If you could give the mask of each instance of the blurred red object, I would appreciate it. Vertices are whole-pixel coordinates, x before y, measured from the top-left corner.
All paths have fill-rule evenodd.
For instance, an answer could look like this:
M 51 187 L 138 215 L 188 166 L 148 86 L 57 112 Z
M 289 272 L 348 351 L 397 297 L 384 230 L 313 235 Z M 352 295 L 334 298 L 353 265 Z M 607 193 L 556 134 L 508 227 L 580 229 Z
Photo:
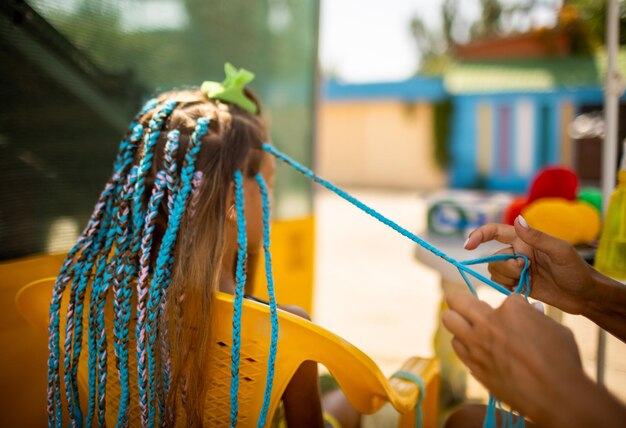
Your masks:
M 516 217 L 520 214 L 522 210 L 528 203 L 528 199 L 525 197 L 516 197 L 511 203 L 503 212 L 503 223 L 512 225 Z
M 528 197 L 516 197 L 504 211 L 502 221 L 506 224 L 513 224 L 515 219 L 527 205 L 538 199 L 547 198 L 560 198 L 572 201 L 576 200 L 578 187 L 578 179 L 576 175 L 572 170 L 562 167 L 547 167 L 539 172 L 531 184 Z
M 578 179 L 575 173 L 570 169 L 562 167 L 549 167 L 540 171 L 532 182 L 528 196 L 528 203 L 541 198 L 562 198 L 572 201 L 577 199 Z

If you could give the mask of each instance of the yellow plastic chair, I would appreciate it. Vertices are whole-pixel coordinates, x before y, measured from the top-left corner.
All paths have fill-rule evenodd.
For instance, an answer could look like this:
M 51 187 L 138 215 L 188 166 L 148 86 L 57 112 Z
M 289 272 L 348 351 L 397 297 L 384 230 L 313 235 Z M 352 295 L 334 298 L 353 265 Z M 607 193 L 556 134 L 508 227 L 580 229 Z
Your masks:
M 40 278 L 57 275 L 65 258 L 65 253 L 44 254 L 0 262 L 0 350 L 0 385 L 6 399 L 0 400 L 0 425 L 8 427 L 36 427 L 45 426 L 47 418 L 45 394 L 46 388 L 46 363 L 48 355 L 47 344 L 38 333 L 34 331 L 17 311 L 14 302 L 15 296 L 24 285 Z
M 399 427 L 415 427 L 415 407 L 421 392 L 416 384 L 398 378 L 386 379 L 374 362 L 361 351 L 343 339 L 315 324 L 279 309 L 279 338 L 274 381 L 268 417 L 270 422 L 289 380 L 302 362 L 310 360 L 324 364 L 337 381 L 351 403 L 363 414 L 373 414 L 389 401 L 401 415 Z M 238 427 L 255 427 L 263 403 L 271 329 L 268 305 L 244 299 L 243 305 Z M 212 322 L 214 336 L 209 366 L 206 372 L 210 383 L 205 406 L 205 426 L 229 426 L 229 402 L 233 296 L 218 291 L 215 295 Z M 20 313 L 38 330 L 47 333 L 48 309 L 54 277 L 30 283 L 17 294 L 16 302 Z M 438 361 L 411 357 L 401 369 L 416 374 L 424 380 L 426 393 L 422 406 L 424 427 L 436 427 L 439 379 Z M 107 386 L 107 424 L 114 425 L 119 397 L 119 385 L 116 380 L 117 374 L 111 340 L 108 364 L 110 382 Z M 86 401 L 87 372 L 86 358 L 81 358 L 79 369 L 79 385 L 81 389 L 81 404 Z M 131 384 L 131 426 L 140 426 L 137 398 L 132 392 L 136 390 L 136 384 Z M 112 309 L 108 307 L 106 327 L 110 330 L 112 322 Z M 137 372 L 131 358 L 131 373 Z M 130 348 L 134 349 L 134 339 L 131 334 Z M 67 303 L 64 299 L 61 311 Z M 60 331 L 64 332 L 64 320 Z

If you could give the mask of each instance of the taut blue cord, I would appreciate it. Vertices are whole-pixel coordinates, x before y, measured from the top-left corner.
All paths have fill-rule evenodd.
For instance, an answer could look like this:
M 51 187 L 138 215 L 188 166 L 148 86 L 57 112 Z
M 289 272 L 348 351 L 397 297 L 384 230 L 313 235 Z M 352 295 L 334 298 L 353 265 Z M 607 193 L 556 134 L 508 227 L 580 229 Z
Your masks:
M 263 245 L 265 260 L 265 266 L 267 285 L 270 307 L 271 331 L 271 336 L 270 349 L 268 359 L 268 367 L 264 397 L 262 408 L 259 417 L 257 427 L 261 428 L 265 426 L 268 411 L 271 399 L 271 395 L 273 384 L 276 355 L 277 353 L 278 332 L 279 328 L 278 320 L 277 307 L 274 288 L 270 247 L 270 204 L 268 190 L 267 186 L 261 174 L 256 174 L 255 179 L 258 183 L 262 198 L 263 218 Z
M 467 275 L 468 274 L 506 295 L 510 295 L 511 291 L 501 285 L 468 267 L 477 264 L 494 262 L 520 258 L 524 260 L 524 264 L 517 287 L 514 292 L 524 294 L 527 298 L 530 292 L 529 261 L 525 255 L 519 254 L 506 254 L 494 255 L 460 262 L 444 253 L 416 235 L 381 214 L 330 182 L 317 175 L 312 171 L 278 150 L 269 144 L 265 143 L 263 149 L 289 165 L 310 179 L 320 184 L 384 224 L 436 255 L 447 261 L 456 267 L 472 293 L 476 296 L 476 291 Z M 495 415 L 496 399 L 491 395 L 484 424 L 485 428 L 495 426 Z M 525 427 L 524 418 L 520 416 L 515 427 Z
M 511 291 L 481 274 L 468 267 L 475 264 L 519 258 L 524 259 L 524 267 L 517 287 L 515 291 L 524 290 L 526 294 L 530 292 L 528 277 L 528 258 L 523 254 L 498 255 L 474 259 L 462 262 L 456 260 L 430 244 L 426 241 L 389 219 L 330 182 L 320 177 L 310 170 L 267 143 L 263 145 L 263 149 L 289 165 L 315 182 L 320 184 L 325 187 L 363 211 L 434 254 L 442 258 L 452 264 L 460 271 L 463 278 L 472 292 L 475 294 L 475 290 L 466 274 L 468 274 L 506 295 L 511 294 Z

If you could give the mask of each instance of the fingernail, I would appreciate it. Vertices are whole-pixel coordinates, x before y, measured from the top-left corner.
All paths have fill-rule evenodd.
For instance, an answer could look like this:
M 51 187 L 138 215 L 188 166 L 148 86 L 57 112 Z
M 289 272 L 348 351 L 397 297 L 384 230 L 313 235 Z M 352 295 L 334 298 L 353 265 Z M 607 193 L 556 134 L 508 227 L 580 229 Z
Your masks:
M 464 250 L 466 248 L 469 242 L 470 238 L 467 238 L 464 243 L 463 246 Z
M 520 225 L 525 228 L 528 228 L 529 226 L 527 222 L 522 215 L 518 215 L 518 217 L 517 218 Z
M 543 314 L 545 313 L 545 308 L 542 302 L 536 301 L 532 303 L 532 306 L 539 312 Z

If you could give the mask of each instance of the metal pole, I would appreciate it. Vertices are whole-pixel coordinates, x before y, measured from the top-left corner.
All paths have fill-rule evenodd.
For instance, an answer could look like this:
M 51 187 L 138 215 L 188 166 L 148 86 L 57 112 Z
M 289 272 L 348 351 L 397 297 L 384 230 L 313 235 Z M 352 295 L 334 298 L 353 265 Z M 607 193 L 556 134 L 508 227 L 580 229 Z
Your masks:
M 622 80 L 616 65 L 616 58 L 618 50 L 619 26 L 619 19 L 618 0 L 608 0 L 607 15 L 606 51 L 607 55 L 607 72 L 605 84 L 605 134 L 602 158 L 602 180 L 603 210 L 605 217 L 611 194 L 615 188 L 617 155 L 617 126 L 619 103 L 619 98 L 622 92 Z M 597 355 L 597 382 L 601 385 L 604 381 L 606 342 L 606 332 L 599 328 Z

